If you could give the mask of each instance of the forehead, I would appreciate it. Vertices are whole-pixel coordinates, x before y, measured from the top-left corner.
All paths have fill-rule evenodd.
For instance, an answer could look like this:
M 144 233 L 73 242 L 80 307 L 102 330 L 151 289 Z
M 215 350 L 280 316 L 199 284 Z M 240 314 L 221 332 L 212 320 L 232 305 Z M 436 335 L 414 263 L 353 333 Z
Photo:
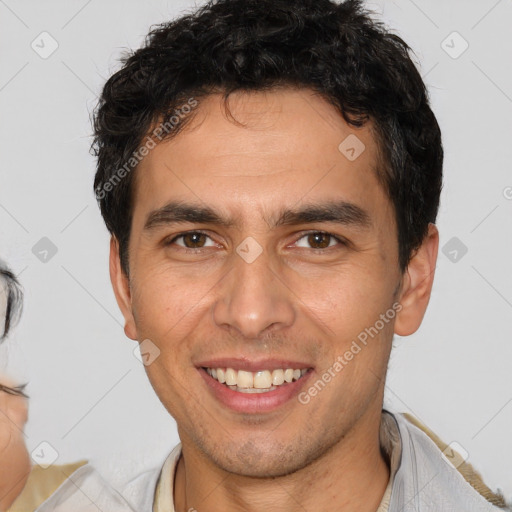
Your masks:
M 364 206 L 386 206 L 387 199 L 377 179 L 378 149 L 370 121 L 359 129 L 348 125 L 336 109 L 312 90 L 283 88 L 269 91 L 231 93 L 226 104 L 221 94 L 213 94 L 201 99 L 193 113 L 193 117 L 179 134 L 158 144 L 141 162 L 135 174 L 134 191 L 135 214 L 137 210 L 162 206 L 171 199 L 181 199 L 220 205 L 228 212 L 232 209 L 246 209 L 251 212 L 268 211 L 270 205 L 283 205 L 284 201 L 290 206 L 306 199 L 310 201 L 343 199 Z

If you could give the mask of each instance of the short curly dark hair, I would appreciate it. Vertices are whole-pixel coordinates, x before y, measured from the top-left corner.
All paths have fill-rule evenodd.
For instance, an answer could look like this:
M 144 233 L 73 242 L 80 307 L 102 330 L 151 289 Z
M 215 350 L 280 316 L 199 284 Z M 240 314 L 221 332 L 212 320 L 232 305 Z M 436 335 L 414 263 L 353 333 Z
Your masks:
M 23 292 L 20 284 L 13 272 L 8 268 L 4 262 L 0 258 L 0 287 L 4 288 L 1 293 L 5 293 L 6 299 L 6 305 L 5 318 L 0 318 L 2 324 L 0 327 L 0 343 L 3 342 L 19 319 L 22 310 L 23 302 Z M 4 392 L 8 394 L 29 398 L 24 390 L 28 384 L 24 384 L 13 387 L 0 383 L 0 392 Z
M 2 324 L 0 327 L 0 342 L 6 338 L 12 328 L 17 322 L 21 314 L 23 303 L 23 291 L 16 277 L 10 269 L 0 259 L 0 287 L 2 287 L 6 297 L 6 307 L 5 318 L 0 318 Z
M 214 92 L 223 91 L 225 100 L 232 91 L 270 90 L 275 87 L 288 86 L 312 89 L 337 109 L 348 124 L 358 127 L 370 120 L 374 124 L 381 162 L 376 174 L 394 206 L 398 235 L 400 270 L 405 270 L 414 252 L 421 244 L 428 231 L 428 224 L 436 220 L 442 183 L 443 152 L 440 129 L 430 106 L 426 87 L 410 56 L 411 49 L 400 37 L 392 33 L 364 9 L 360 0 L 348 0 L 339 4 L 329 0 L 218 0 L 209 2 L 194 12 L 152 28 L 143 47 L 122 57 L 123 67 L 106 82 L 94 115 L 94 138 L 92 149 L 98 161 L 94 187 L 107 228 L 119 240 L 122 269 L 128 274 L 128 257 L 127 250 L 132 218 L 132 186 L 134 174 L 126 163 L 136 170 L 134 155 L 157 122 L 176 118 L 177 108 L 192 98 L 196 101 Z M 189 115 L 165 134 L 166 138 L 176 136 L 194 115 Z

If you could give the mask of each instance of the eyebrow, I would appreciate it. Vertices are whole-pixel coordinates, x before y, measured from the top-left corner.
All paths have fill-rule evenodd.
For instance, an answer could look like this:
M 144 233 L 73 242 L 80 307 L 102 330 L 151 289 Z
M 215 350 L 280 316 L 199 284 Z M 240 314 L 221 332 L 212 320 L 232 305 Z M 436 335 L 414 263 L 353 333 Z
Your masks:
M 363 228 L 369 228 L 372 224 L 370 215 L 358 205 L 342 200 L 317 203 L 312 203 L 304 205 L 298 209 L 284 209 L 279 212 L 276 220 L 267 223 L 273 228 L 292 225 L 331 222 L 338 224 Z M 227 218 L 210 207 L 181 201 L 172 201 L 160 208 L 149 213 L 143 229 L 147 231 L 165 225 L 179 223 L 191 223 L 216 225 L 228 228 L 241 226 L 240 217 Z

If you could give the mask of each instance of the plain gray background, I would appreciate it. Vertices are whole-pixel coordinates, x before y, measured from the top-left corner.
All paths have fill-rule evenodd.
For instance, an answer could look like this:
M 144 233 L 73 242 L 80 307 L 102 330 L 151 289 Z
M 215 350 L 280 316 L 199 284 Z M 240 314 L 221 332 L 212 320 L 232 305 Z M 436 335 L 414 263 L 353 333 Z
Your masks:
M 192 1 L 79 0 L 68 1 L 0 0 L 0 254 L 19 275 L 27 294 L 22 321 L 9 343 L 2 348 L 0 368 L 29 381 L 30 417 L 26 432 L 28 447 L 59 463 L 89 458 L 105 476 L 117 482 L 161 462 L 178 440 L 174 423 L 153 393 L 140 363 L 132 353 L 137 344 L 125 338 L 108 276 L 108 235 L 100 217 L 92 189 L 95 161 L 88 153 L 91 130 L 89 118 L 102 84 L 118 67 L 117 59 L 125 48 L 138 48 L 150 26 L 193 7 Z M 482 473 L 487 484 L 512 498 L 512 256 L 512 124 L 512 30 L 512 4 L 511 0 L 382 1 L 366 3 L 414 49 L 443 133 L 445 152 L 445 179 L 438 225 L 442 237 L 432 298 L 421 329 L 410 338 L 395 337 L 388 378 L 385 405 L 393 411 L 410 411 L 448 443 L 457 442 L 469 455 L 469 461 Z M 43 54 L 59 44 L 50 56 Z

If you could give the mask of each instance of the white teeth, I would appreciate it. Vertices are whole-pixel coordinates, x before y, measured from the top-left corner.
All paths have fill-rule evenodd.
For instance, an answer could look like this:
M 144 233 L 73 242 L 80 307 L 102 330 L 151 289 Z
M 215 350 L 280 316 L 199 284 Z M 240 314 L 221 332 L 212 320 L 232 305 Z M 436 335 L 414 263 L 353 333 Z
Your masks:
M 269 388 L 272 386 L 272 379 L 270 371 L 266 370 L 264 371 L 260 371 L 255 373 L 254 378 L 254 388 L 262 389 Z
M 237 386 L 241 388 L 253 388 L 254 386 L 254 382 L 253 373 L 241 370 L 240 370 L 238 371 L 237 380 Z
M 243 370 L 235 370 L 232 368 L 205 368 L 208 374 L 219 382 L 226 385 L 232 389 L 240 392 L 251 393 L 265 392 L 273 390 L 285 383 L 290 383 L 299 379 L 307 373 L 308 369 L 277 369 L 272 371 L 266 370 L 262 370 L 255 372 L 251 372 Z
M 289 383 L 292 382 L 294 374 L 294 373 L 293 369 L 286 369 L 284 372 L 284 377 L 285 381 Z
M 225 374 L 225 383 L 228 385 L 237 385 L 237 372 L 235 372 L 235 370 L 231 368 L 227 368 Z
M 229 386 L 229 388 L 233 390 L 238 392 L 250 394 L 259 393 L 265 393 L 272 390 L 277 389 L 275 386 L 271 386 L 271 388 L 266 389 L 246 388 L 240 388 L 236 386 Z
M 277 369 L 279 370 L 274 370 L 272 373 L 272 384 L 275 385 L 280 385 L 284 383 L 284 371 L 281 369 Z

